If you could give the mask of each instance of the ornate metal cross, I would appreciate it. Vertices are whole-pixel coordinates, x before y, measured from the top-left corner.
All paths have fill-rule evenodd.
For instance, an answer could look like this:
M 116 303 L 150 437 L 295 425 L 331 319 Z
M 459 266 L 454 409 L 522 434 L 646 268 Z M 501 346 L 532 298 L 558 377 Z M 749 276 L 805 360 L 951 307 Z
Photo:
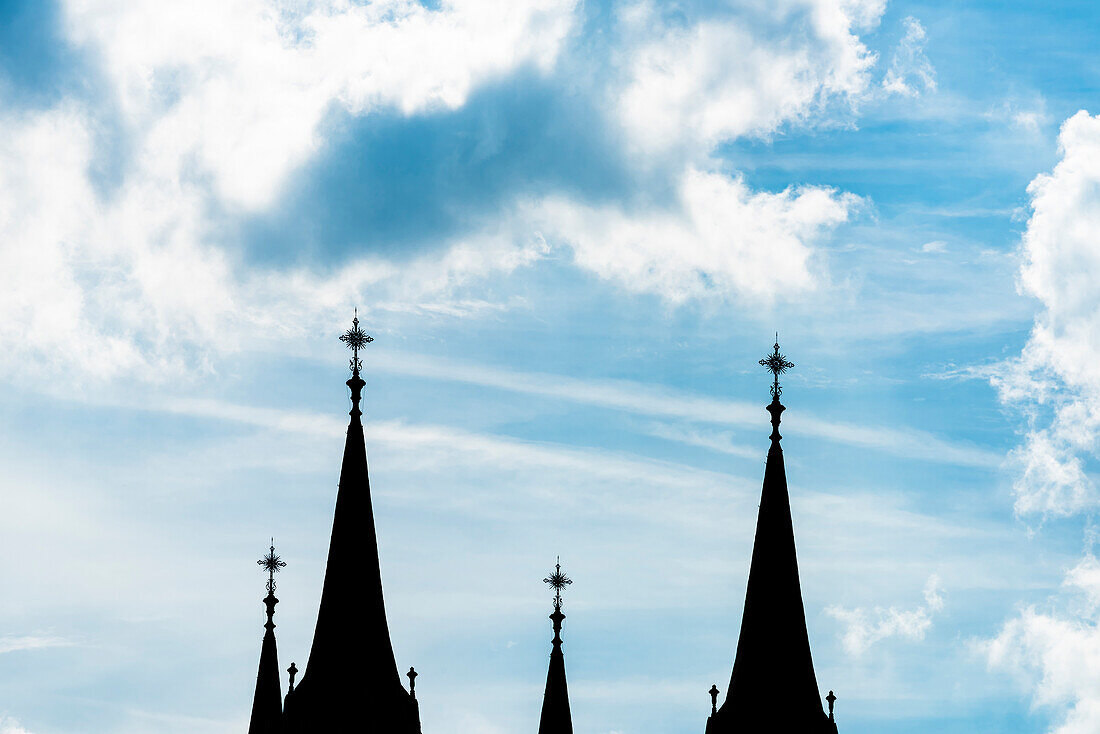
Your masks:
M 276 585 L 274 581 L 274 574 L 287 565 L 279 556 L 275 554 L 275 549 L 272 538 L 272 544 L 267 555 L 256 562 L 269 573 L 269 578 L 267 582 L 267 589 L 269 594 L 273 595 Z
M 554 602 L 556 611 L 560 611 L 562 601 L 560 592 L 564 587 L 573 583 L 561 570 L 560 561 L 560 557 L 558 557 L 554 573 L 548 577 L 543 579 L 543 582 L 547 584 L 556 591 Z
M 353 328 L 346 331 L 343 335 L 339 337 L 349 348 L 353 350 L 353 359 L 349 362 L 354 375 L 358 376 L 362 367 L 361 362 L 358 357 L 358 351 L 367 344 L 373 341 L 372 337 L 368 335 L 360 329 L 356 308 L 353 320 Z
M 782 389 L 779 383 L 779 375 L 784 373 L 795 365 L 787 360 L 780 352 L 780 348 L 778 342 L 778 336 L 776 333 L 776 341 L 773 348 L 773 353 L 764 359 L 759 360 L 759 364 L 768 370 L 773 373 L 774 381 L 770 389 L 773 400 L 778 400 L 782 392 Z

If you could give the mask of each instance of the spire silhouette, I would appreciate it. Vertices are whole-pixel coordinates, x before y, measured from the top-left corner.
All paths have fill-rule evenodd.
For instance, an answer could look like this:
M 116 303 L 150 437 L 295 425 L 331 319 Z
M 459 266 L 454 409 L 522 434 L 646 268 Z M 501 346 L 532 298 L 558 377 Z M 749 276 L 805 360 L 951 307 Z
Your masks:
M 257 562 L 268 572 L 267 595 L 263 600 L 266 607 L 267 618 L 263 640 L 248 734 L 282 734 L 282 700 L 279 668 L 273 618 L 275 607 L 279 600 L 274 596 L 275 587 L 274 574 L 286 565 L 276 553 L 272 539 L 269 553 Z
M 784 406 L 778 401 L 782 393 L 779 376 L 794 366 L 781 354 L 777 337 L 772 354 L 759 362 L 773 374 L 772 401 L 766 408 L 771 415 L 772 427 L 742 621 L 731 679 L 723 705 L 713 710 L 706 727 L 707 734 L 732 734 L 744 732 L 789 731 L 801 734 L 835 734 L 836 726 L 824 713 L 813 666 L 800 587 L 794 536 L 779 427 Z M 712 700 L 717 701 L 717 688 L 711 687 Z
M 356 314 L 352 327 L 340 339 L 354 352 L 350 364 L 352 375 L 346 383 L 351 390 L 352 405 L 338 489 L 325 578 L 311 652 L 300 681 L 286 700 L 287 734 L 322 734 L 341 731 L 364 731 L 382 734 L 420 734 L 418 703 L 401 684 L 387 625 L 360 407 L 363 386 L 359 351 L 374 340 L 362 331 Z
M 539 734 L 572 734 L 573 730 L 569 702 L 561 635 L 562 623 L 566 616 L 561 612 L 562 602 L 561 591 L 573 582 L 562 572 L 559 557 L 552 575 L 542 580 L 555 590 L 554 610 L 550 617 L 553 623 L 554 635 L 545 689 L 539 729 Z

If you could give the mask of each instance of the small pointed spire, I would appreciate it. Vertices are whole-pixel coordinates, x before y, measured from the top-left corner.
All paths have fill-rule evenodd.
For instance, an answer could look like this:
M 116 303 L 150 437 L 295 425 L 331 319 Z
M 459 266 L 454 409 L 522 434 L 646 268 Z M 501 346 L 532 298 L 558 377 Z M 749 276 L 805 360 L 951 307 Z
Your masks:
M 359 407 L 361 399 L 361 392 L 365 384 L 360 375 L 362 363 L 359 357 L 359 350 L 364 348 L 366 344 L 373 342 L 373 338 L 365 333 L 359 326 L 359 321 L 357 317 L 357 308 L 353 320 L 353 327 L 345 332 L 340 338 L 353 353 L 350 365 L 352 372 L 352 376 L 346 383 L 352 391 L 352 397 L 353 407 L 350 413 L 353 419 L 353 424 L 358 424 L 362 413 Z
M 834 694 L 832 690 L 830 690 L 826 700 L 828 704 L 828 712 L 830 721 L 834 721 L 834 705 L 837 698 Z
M 294 681 L 298 670 L 295 663 L 293 661 L 287 670 L 289 675 L 289 679 L 288 694 L 293 693 L 294 689 Z
M 279 600 L 274 595 L 275 587 L 274 574 L 287 565 L 276 553 L 272 538 L 268 554 L 256 562 L 268 573 L 267 587 L 267 595 L 264 599 L 267 617 L 262 645 L 249 730 L 249 734 L 279 734 L 282 718 L 282 699 L 278 669 L 277 647 L 274 633 L 275 625 L 273 618 L 275 607 Z
M 712 715 L 716 714 L 717 708 L 717 698 L 720 692 L 715 683 L 712 686 L 708 692 L 712 700 Z
M 562 623 L 566 616 L 561 611 L 562 605 L 561 590 L 573 582 L 561 570 L 560 557 L 558 557 L 554 572 L 542 581 L 555 590 L 554 610 L 550 617 L 553 622 L 554 635 L 539 727 L 539 734 L 573 734 L 561 635 Z
M 415 671 L 414 667 L 410 667 L 409 671 L 406 674 L 409 679 L 410 685 L 409 691 L 411 696 L 415 699 L 415 680 L 419 674 Z

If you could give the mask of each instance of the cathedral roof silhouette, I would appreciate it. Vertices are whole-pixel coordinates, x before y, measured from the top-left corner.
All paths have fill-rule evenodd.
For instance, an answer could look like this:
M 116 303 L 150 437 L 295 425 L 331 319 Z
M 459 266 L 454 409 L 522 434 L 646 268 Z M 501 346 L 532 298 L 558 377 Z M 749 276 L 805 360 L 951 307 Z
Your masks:
M 351 409 L 336 501 L 325 577 L 311 652 L 300 682 L 295 688 L 296 665 L 291 663 L 288 692 L 282 701 L 274 629 L 275 573 L 285 566 L 273 547 L 258 563 L 268 572 L 265 628 L 248 734 L 327 734 L 338 731 L 363 731 L 369 734 L 421 734 L 414 669 L 408 670 L 409 689 L 401 683 L 387 624 L 360 406 L 363 387 L 359 350 L 373 340 L 360 329 L 358 317 L 341 339 L 352 349 Z M 779 352 L 778 337 L 772 354 L 759 362 L 772 372 L 771 433 L 741 627 L 729 688 L 721 708 L 717 704 L 719 688 L 711 686 L 712 712 L 706 723 L 706 734 L 731 734 L 781 731 L 802 734 L 836 734 L 832 690 L 827 697 L 829 713 L 824 712 L 812 660 L 801 593 L 790 504 L 779 432 L 781 412 L 779 375 L 793 366 Z M 573 734 L 562 643 L 562 590 L 572 582 L 561 570 L 560 560 L 546 581 L 555 591 L 551 620 L 554 631 L 538 734 Z

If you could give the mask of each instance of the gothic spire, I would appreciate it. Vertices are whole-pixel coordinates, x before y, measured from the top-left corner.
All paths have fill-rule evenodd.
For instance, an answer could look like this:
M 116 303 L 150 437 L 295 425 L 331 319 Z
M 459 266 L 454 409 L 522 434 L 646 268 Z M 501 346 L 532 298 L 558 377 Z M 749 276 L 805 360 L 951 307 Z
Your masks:
M 374 340 L 362 331 L 356 313 L 352 328 L 339 337 L 354 354 L 350 362 L 351 378 L 346 383 L 351 390 L 352 405 L 338 487 L 326 571 L 313 643 L 307 665 L 294 691 L 286 697 L 287 734 L 359 730 L 382 731 L 388 734 L 420 734 L 418 706 L 400 681 L 387 624 L 360 406 L 363 386 L 359 349 Z
M 573 582 L 562 572 L 559 557 L 553 573 L 542 581 L 555 590 L 554 610 L 550 617 L 553 623 L 554 636 L 547 677 L 539 729 L 539 734 L 572 734 L 573 730 L 570 711 L 561 635 L 562 623 L 566 616 L 561 612 L 562 604 L 561 591 Z
M 778 377 L 794 365 L 781 355 L 777 338 L 771 354 L 759 362 L 773 374 L 771 389 L 772 401 L 767 410 L 771 413 L 772 431 L 763 484 L 741 628 L 730 684 L 722 706 L 713 711 L 706 728 L 707 734 L 731 734 L 735 732 L 796 731 L 802 734 L 835 734 L 835 726 L 824 713 L 813 667 L 801 593 L 787 484 L 778 428 L 784 406 L 778 401 L 782 392 Z M 712 693 L 716 701 L 718 691 L 714 686 Z
M 268 572 L 267 595 L 264 599 L 267 617 L 262 645 L 251 717 L 248 734 L 281 734 L 282 700 L 276 641 L 274 634 L 275 625 L 273 621 L 274 610 L 278 600 L 274 595 L 275 587 L 274 574 L 286 565 L 276 553 L 272 539 L 269 553 L 257 562 Z

